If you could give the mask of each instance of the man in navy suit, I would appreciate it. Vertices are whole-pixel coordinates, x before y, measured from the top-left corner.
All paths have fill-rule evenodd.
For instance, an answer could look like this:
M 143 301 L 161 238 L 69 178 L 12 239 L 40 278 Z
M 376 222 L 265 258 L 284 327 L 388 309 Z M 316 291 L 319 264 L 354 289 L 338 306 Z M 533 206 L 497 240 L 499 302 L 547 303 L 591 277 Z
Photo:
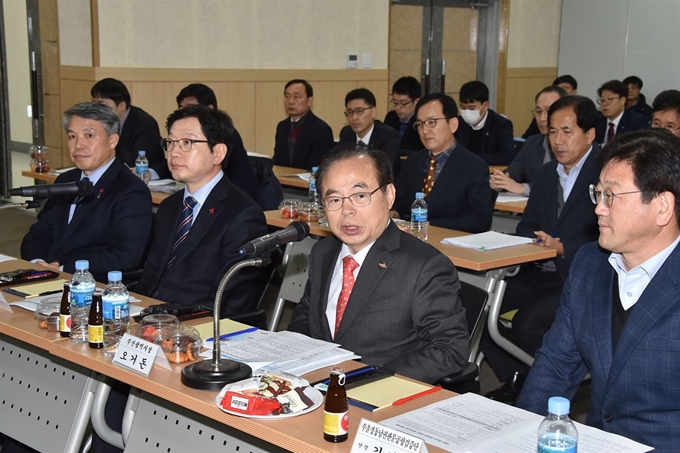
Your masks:
M 626 105 L 628 94 L 628 89 L 625 84 L 617 80 L 611 80 L 602 85 L 598 90 L 599 102 L 601 109 L 601 114 L 597 120 L 595 141 L 600 144 L 605 144 L 616 135 L 637 130 L 649 128 L 649 118 L 646 117 L 630 109 L 626 109 Z
M 645 96 L 640 92 L 644 82 L 637 76 L 628 76 L 622 82 L 627 86 L 628 92 L 626 108 L 641 114 L 647 118 L 651 118 L 652 114 L 652 107 L 647 104 Z
M 98 281 L 105 282 L 109 270 L 133 270 L 138 268 L 147 243 L 151 226 L 152 206 L 150 192 L 143 182 L 133 174 L 116 155 L 118 140 L 119 121 L 117 115 L 110 107 L 94 103 L 80 103 L 64 112 L 63 121 L 70 156 L 77 168 L 60 175 L 55 182 L 60 183 L 75 182 L 87 177 L 94 186 L 94 193 L 84 197 L 63 195 L 51 197 L 22 241 L 21 257 L 53 269 L 73 273 L 76 260 L 89 260 L 91 272 Z
M 601 159 L 603 166 L 598 183 L 589 189 L 599 222 L 599 243 L 586 244 L 575 257 L 554 324 L 546 336 L 518 400 L 517 406 L 545 415 L 549 397 L 556 395 L 572 398 L 588 372 L 591 377 L 590 405 L 586 423 L 603 430 L 616 433 L 653 447 L 655 452 L 668 453 L 680 451 L 680 439 L 676 431 L 680 421 L 679 401 L 680 351 L 678 334 L 680 323 L 680 206 L 680 139 L 662 130 L 644 130 L 614 138 L 602 151 Z
M 415 121 L 415 108 L 422 95 L 422 88 L 420 82 L 414 77 L 409 76 L 400 78 L 393 84 L 392 91 L 392 98 L 390 102 L 394 109 L 388 112 L 384 120 L 384 124 L 398 131 L 400 138 L 400 150 L 417 151 L 424 149 L 424 145 L 421 142 L 418 133 L 412 126 Z
M 676 90 L 665 90 L 658 94 L 653 103 L 653 110 L 651 128 L 663 128 L 680 138 L 680 91 Z

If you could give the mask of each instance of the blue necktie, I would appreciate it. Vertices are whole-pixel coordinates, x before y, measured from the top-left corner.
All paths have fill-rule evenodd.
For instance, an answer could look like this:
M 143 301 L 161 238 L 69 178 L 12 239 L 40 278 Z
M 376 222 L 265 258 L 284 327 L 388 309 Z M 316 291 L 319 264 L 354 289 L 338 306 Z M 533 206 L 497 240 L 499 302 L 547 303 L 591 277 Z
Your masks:
M 181 213 L 180 220 L 176 233 L 174 242 L 172 246 L 171 254 L 171 258 L 168 263 L 167 267 L 169 268 L 172 264 L 177 254 L 177 251 L 180 245 L 186 238 L 192 225 L 193 215 L 193 209 L 197 203 L 196 199 L 191 196 L 189 196 L 184 199 L 184 208 Z

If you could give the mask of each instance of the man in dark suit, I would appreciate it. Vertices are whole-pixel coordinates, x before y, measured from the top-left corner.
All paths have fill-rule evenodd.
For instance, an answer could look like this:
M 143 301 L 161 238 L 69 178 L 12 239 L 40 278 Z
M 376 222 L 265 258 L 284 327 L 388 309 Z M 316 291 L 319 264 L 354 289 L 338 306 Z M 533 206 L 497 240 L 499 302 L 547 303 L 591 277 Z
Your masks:
M 645 96 L 640 92 L 644 82 L 638 76 L 628 76 L 623 80 L 623 84 L 625 84 L 628 90 L 627 97 L 626 108 L 636 112 L 649 119 L 651 119 L 652 113 L 652 107 L 647 104 Z
M 412 154 L 402 165 L 403 168 L 397 183 L 397 197 L 392 217 L 410 218 L 410 208 L 417 192 L 424 192 L 428 210 L 428 219 L 430 225 L 474 233 L 489 231 L 491 225 L 495 195 L 490 188 L 488 165 L 478 156 L 465 149 L 453 136 L 459 126 L 457 104 L 451 97 L 442 93 L 433 93 L 422 98 L 416 107 L 416 121 L 414 125 L 427 149 Z
M 617 80 L 612 80 L 602 85 L 598 90 L 599 102 L 601 109 L 601 115 L 598 116 L 596 127 L 596 134 L 595 141 L 600 144 L 605 144 L 616 135 L 637 130 L 649 128 L 649 119 L 642 115 L 636 112 L 626 108 L 628 92 L 626 85 Z
M 515 155 L 513 128 L 512 122 L 489 108 L 489 91 L 487 86 L 479 81 L 472 81 L 462 85 L 459 93 L 460 111 L 459 125 L 455 135 L 457 140 L 467 149 L 483 158 L 490 165 L 506 165 L 510 163 Z
M 107 106 L 94 103 L 80 103 L 64 112 L 63 122 L 70 156 L 77 168 L 60 175 L 55 182 L 60 183 L 75 182 L 87 177 L 94 186 L 94 193 L 85 197 L 67 196 L 54 196 L 50 198 L 21 243 L 21 257 L 53 269 L 73 273 L 76 260 L 89 260 L 91 272 L 98 281 L 105 282 L 108 271 L 138 269 L 151 229 L 152 204 L 149 189 L 116 156 L 116 147 L 118 140 L 119 121 L 114 111 Z
M 554 159 L 547 136 L 549 131 L 548 112 L 551 105 L 557 100 L 567 95 L 565 91 L 559 87 L 553 85 L 545 88 L 538 93 L 535 98 L 535 104 L 534 115 L 539 133 L 528 138 L 516 156 L 504 172 L 494 170 L 490 182 L 492 188 L 496 190 L 504 190 L 510 193 L 529 196 L 535 173 L 540 166 Z
M 653 110 L 651 128 L 663 128 L 680 138 L 680 91 L 676 90 L 665 90 L 658 94 L 653 103 Z
M 332 130 L 329 125 L 315 115 L 311 110 L 313 103 L 313 88 L 307 81 L 300 79 L 295 79 L 288 82 L 284 89 L 284 106 L 289 117 L 277 125 L 273 160 L 275 165 L 284 166 L 309 170 L 313 167 L 318 166 L 323 157 L 335 146 Z
M 434 382 L 446 375 L 461 370 L 467 362 L 469 343 L 465 317 L 459 296 L 460 285 L 456 270 L 449 259 L 431 246 L 401 231 L 390 221 L 389 212 L 395 196 L 391 166 L 382 152 L 361 146 L 347 145 L 333 150 L 319 168 L 317 180 L 333 237 L 323 239 L 312 248 L 308 280 L 303 297 L 295 308 L 289 329 L 312 337 L 335 342 L 361 356 L 365 363 L 382 366 L 403 375 L 426 382 Z
M 677 346 L 680 323 L 680 231 L 680 182 L 677 175 L 680 170 L 680 139 L 664 131 L 644 130 L 616 137 L 602 151 L 603 168 L 597 184 L 590 189 L 599 223 L 599 244 L 591 243 L 583 247 L 574 260 L 554 324 L 546 336 L 518 400 L 517 406 L 545 415 L 548 397 L 559 394 L 571 400 L 588 372 L 591 383 L 589 410 L 586 423 L 597 428 L 622 435 L 652 447 L 659 453 L 678 452 L 677 428 L 680 424 L 679 400 L 680 352 Z
M 150 167 L 155 167 L 164 163 L 164 156 L 160 146 L 160 135 L 158 123 L 153 117 L 143 110 L 131 105 L 130 93 L 127 88 L 122 82 L 112 78 L 106 78 L 95 83 L 91 90 L 92 101 L 107 105 L 113 109 L 119 117 L 121 128 L 120 137 L 116 151 L 116 155 L 129 167 L 134 167 L 139 150 L 145 150 Z
M 422 95 L 422 88 L 420 82 L 414 77 L 407 76 L 399 79 L 393 84 L 392 91 L 392 98 L 390 102 L 395 109 L 387 113 L 384 120 L 384 124 L 398 131 L 400 138 L 400 150 L 417 151 L 421 150 L 425 148 L 421 142 L 418 133 L 412 126 L 415 121 L 415 107 Z
M 600 171 L 597 146 L 593 144 L 597 111 L 595 105 L 590 99 L 580 96 L 568 96 L 558 100 L 551 105 L 549 112 L 549 141 L 557 159 L 542 166 L 537 172 L 527 207 L 517 227 L 516 235 L 534 238 L 537 245 L 556 248 L 558 258 L 545 262 L 523 265 L 517 276 L 508 279 L 501 312 L 519 309 L 512 321 L 512 333 L 508 333 L 525 352 L 532 356 L 540 346 L 543 336 L 553 322 L 568 269 L 581 245 L 596 239 L 598 234 L 597 219 L 593 211 L 588 192 L 589 185 L 596 183 Z M 491 398 L 512 404 L 518 395 L 528 367 L 500 348 L 486 335 L 482 342 L 482 349 L 489 364 L 504 385 L 486 395 Z
M 345 98 L 345 115 L 350 123 L 340 131 L 340 138 L 339 143 L 343 145 L 352 144 L 360 144 L 370 146 L 385 152 L 396 173 L 399 156 L 399 146 L 400 138 L 398 132 L 375 119 L 376 113 L 376 98 L 370 90 L 363 88 L 359 88 L 349 92 Z
M 230 182 L 222 169 L 231 143 L 232 120 L 222 111 L 198 105 L 175 111 L 169 117 L 167 122 L 169 137 L 163 141 L 174 180 L 185 182 L 185 190 L 175 193 L 160 204 L 158 211 L 154 239 L 142 277 L 135 290 L 140 293 L 174 304 L 184 306 L 212 306 L 219 282 L 228 269 L 240 259 L 239 248 L 245 243 L 266 233 L 266 223 L 262 210 L 251 198 Z M 258 285 L 260 269 L 249 268 L 238 272 L 225 289 L 225 302 L 222 306 L 222 317 L 254 310 L 264 288 Z
M 565 75 L 561 76 L 558 76 L 551 84 L 560 88 L 568 95 L 578 95 L 577 90 L 578 84 L 576 80 L 573 76 L 569 75 Z M 535 116 L 534 118 L 525 132 L 521 137 L 526 139 L 531 136 L 541 133 L 537 124 Z
M 231 182 L 238 187 L 255 200 L 257 199 L 257 186 L 254 168 L 248 156 L 241 137 L 235 126 L 232 132 L 232 143 L 228 153 L 228 165 L 226 165 L 225 173 Z M 195 83 L 185 86 L 176 97 L 177 104 L 180 109 L 194 105 L 203 105 L 214 109 L 218 108 L 216 96 L 213 90 L 206 85 L 198 83 Z M 167 177 L 171 177 L 166 163 L 164 167 L 168 175 Z

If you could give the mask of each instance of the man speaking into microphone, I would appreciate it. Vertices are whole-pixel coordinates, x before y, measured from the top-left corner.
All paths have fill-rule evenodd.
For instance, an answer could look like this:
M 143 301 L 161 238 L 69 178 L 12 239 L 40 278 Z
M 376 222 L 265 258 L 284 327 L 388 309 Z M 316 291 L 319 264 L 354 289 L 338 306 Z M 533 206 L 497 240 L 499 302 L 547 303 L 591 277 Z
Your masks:
M 119 139 L 120 124 L 116 113 L 108 106 L 89 102 L 75 105 L 64 113 L 62 123 L 67 136 L 69 155 L 77 168 L 60 175 L 56 180 L 56 184 L 75 184 L 75 190 L 47 190 L 42 194 L 50 197 L 35 222 L 24 237 L 21 247 L 21 257 L 49 268 L 74 273 L 76 260 L 89 260 L 90 271 L 98 281 L 105 282 L 108 271 L 137 269 L 145 249 L 151 228 L 151 213 L 152 205 L 150 193 L 146 185 L 115 157 L 115 149 Z M 40 193 L 32 194 L 21 188 L 27 196 L 41 197 Z M 87 190 L 78 190 L 79 185 Z

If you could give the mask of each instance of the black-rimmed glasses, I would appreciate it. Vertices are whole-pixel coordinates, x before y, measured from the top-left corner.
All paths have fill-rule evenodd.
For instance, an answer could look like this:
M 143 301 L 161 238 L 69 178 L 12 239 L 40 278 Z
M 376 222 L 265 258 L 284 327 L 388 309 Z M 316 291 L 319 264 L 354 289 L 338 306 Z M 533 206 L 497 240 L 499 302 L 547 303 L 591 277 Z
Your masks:
M 424 121 L 417 121 L 413 123 L 413 126 L 416 131 L 418 131 L 424 126 L 425 126 L 431 129 L 435 127 L 437 123 L 438 120 L 449 120 L 445 117 L 441 117 L 443 118 L 429 118 Z
M 324 197 L 322 201 L 326 211 L 335 211 L 341 209 L 342 206 L 345 199 L 347 199 L 356 207 L 364 207 L 370 205 L 371 201 L 371 196 L 376 192 L 386 186 L 381 186 L 370 192 L 358 192 L 345 197 L 334 196 Z
M 161 146 L 164 152 L 171 152 L 176 144 L 178 145 L 180 151 L 185 152 L 189 152 L 192 148 L 194 143 L 208 143 L 208 140 L 200 140 L 185 138 L 174 140 L 169 138 L 161 139 Z

